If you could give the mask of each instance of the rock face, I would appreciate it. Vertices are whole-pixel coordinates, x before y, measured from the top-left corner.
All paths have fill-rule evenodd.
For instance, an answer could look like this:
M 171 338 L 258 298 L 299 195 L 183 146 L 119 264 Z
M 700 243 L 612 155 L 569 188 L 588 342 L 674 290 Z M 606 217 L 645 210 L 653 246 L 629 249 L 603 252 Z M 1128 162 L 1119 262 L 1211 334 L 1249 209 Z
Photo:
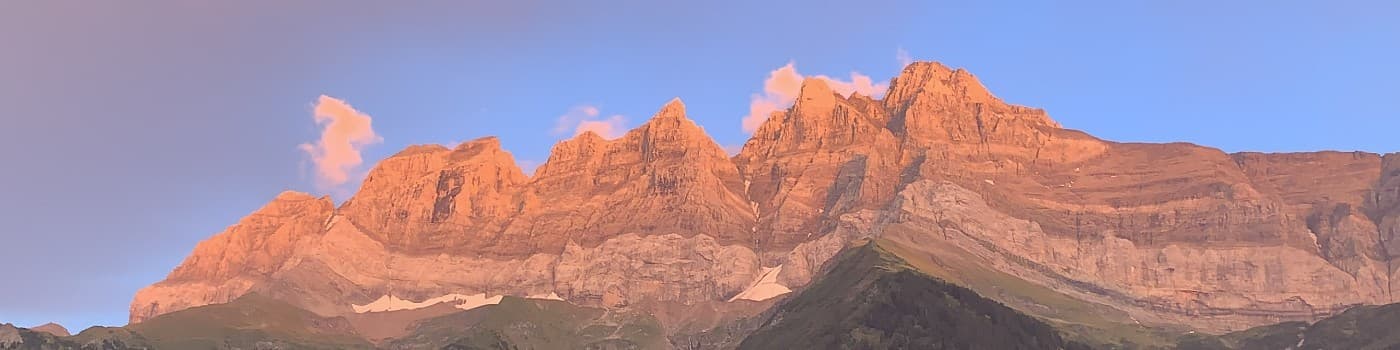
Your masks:
M 451 150 L 438 146 L 413 146 L 381 162 L 371 171 L 357 194 L 336 210 L 327 200 L 320 206 L 288 206 L 294 194 L 285 194 L 235 227 L 200 245 L 194 254 L 164 281 L 140 291 L 133 303 L 131 322 L 193 306 L 226 302 L 251 291 L 282 298 L 325 316 L 349 313 L 351 304 L 364 304 L 389 293 L 414 301 L 455 293 L 528 296 L 555 293 L 576 303 L 593 306 L 620 306 L 642 302 L 675 302 L 684 304 L 728 298 L 738 293 L 762 271 L 752 247 L 755 213 L 745 196 L 741 175 L 722 149 L 685 115 L 684 105 L 678 98 L 663 106 L 650 121 L 611 142 L 589 132 L 559 143 L 534 177 L 528 179 L 494 137 L 470 141 Z
M 414 253 L 456 253 L 473 252 L 491 244 L 497 238 L 485 234 L 500 232 L 515 210 L 513 196 L 528 180 L 515 164 L 513 157 L 501 149 L 498 138 L 490 137 L 463 143 L 451 150 L 437 145 L 411 147 L 379 163 L 365 179 L 359 192 L 338 210 L 341 214 L 363 228 L 376 239 L 393 248 Z
M 195 306 L 229 302 L 245 294 L 258 285 L 269 282 L 272 276 L 291 260 L 294 250 L 311 244 L 323 233 L 335 209 L 333 202 L 327 197 L 317 198 L 307 194 L 288 191 L 280 194 L 269 203 L 222 232 L 196 246 L 194 252 L 163 281 L 138 291 L 131 306 L 130 319 L 135 322 L 158 315 Z
M 820 236 L 831 227 L 838 215 L 855 210 L 879 208 L 893 196 L 901 167 L 899 139 L 888 127 L 889 117 L 878 102 L 862 96 L 842 97 L 833 92 L 822 79 L 809 79 L 804 82 L 796 102 L 790 110 L 776 113 L 758 129 L 735 159 L 747 182 L 747 193 L 759 216 L 754 245 L 766 252 L 786 253 L 799 244 Z
M 71 336 L 70 332 L 64 327 L 58 324 L 52 323 L 45 323 L 45 324 L 33 327 L 29 329 L 36 332 L 41 332 L 50 334 L 55 336 L 62 337 Z
M 1315 319 L 1354 304 L 1393 302 L 1394 258 L 1400 251 L 1400 156 L 1357 153 L 1230 154 L 1197 145 L 1114 143 L 1061 127 L 1042 110 L 1002 102 L 966 71 L 920 61 L 905 68 L 883 98 L 837 95 L 822 79 L 806 80 L 793 107 L 773 114 L 732 159 L 688 117 L 679 99 L 666 104 L 645 124 L 612 141 L 587 132 L 555 145 L 547 162 L 527 177 L 494 137 L 475 140 L 455 147 L 413 146 L 378 163 L 355 196 L 336 209 L 328 199 L 288 193 L 203 244 L 165 280 L 140 291 L 132 304 L 132 322 L 188 307 L 228 301 L 254 290 L 324 315 L 338 315 L 388 294 L 415 302 L 444 295 L 558 295 L 575 304 L 615 308 L 693 305 L 728 301 L 768 271 L 778 271 L 777 284 L 796 289 L 808 283 L 839 250 L 855 239 L 892 235 L 909 243 L 954 247 L 1003 272 L 1060 292 L 1119 309 L 1145 321 L 1180 324 L 1206 330 L 1227 330 L 1282 320 Z
M 676 98 L 664 106 L 651 120 L 616 140 L 607 141 L 593 133 L 585 133 L 555 146 L 550 157 L 538 170 L 529 187 L 521 193 L 520 214 L 505 231 L 504 243 L 528 248 L 532 251 L 558 252 L 571 241 L 587 247 L 596 246 L 611 238 L 628 233 L 647 235 L 676 234 L 687 237 L 706 235 L 723 245 L 746 244 L 751 240 L 754 214 L 744 197 L 741 177 L 720 146 L 708 137 L 700 127 L 686 117 L 683 103 Z

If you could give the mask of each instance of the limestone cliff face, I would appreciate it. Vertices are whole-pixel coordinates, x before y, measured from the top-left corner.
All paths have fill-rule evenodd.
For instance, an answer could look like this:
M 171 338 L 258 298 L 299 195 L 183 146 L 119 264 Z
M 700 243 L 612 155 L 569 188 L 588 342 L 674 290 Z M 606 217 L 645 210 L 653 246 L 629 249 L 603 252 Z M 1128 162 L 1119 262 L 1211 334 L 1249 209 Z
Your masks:
M 1400 153 L 1392 153 L 1383 157 L 1380 178 L 1369 195 L 1365 205 L 1368 215 L 1378 226 L 1379 238 L 1387 258 L 1400 257 Z M 1392 276 L 1395 268 L 1394 264 L 1391 264 Z M 1394 279 L 1392 279 L 1392 288 L 1394 285 Z
M 1378 224 L 1366 212 L 1367 202 L 1377 184 L 1378 176 L 1381 172 L 1381 156 L 1365 153 L 1317 152 L 1286 154 L 1237 154 L 1235 157 L 1257 188 L 1267 195 L 1274 197 L 1283 204 L 1288 221 L 1301 222 L 1315 240 L 1318 253 L 1344 271 L 1356 275 L 1363 269 L 1375 270 L 1367 274 L 1386 274 L 1387 254 L 1381 245 Z
M 1008 104 L 993 95 L 970 73 L 962 69 L 955 70 L 934 62 L 920 62 L 909 65 L 892 83 L 883 104 L 891 116 L 889 129 L 906 137 L 910 155 L 960 161 L 975 166 L 977 162 L 994 162 L 986 165 L 1022 169 L 1033 164 L 1051 164 L 1075 162 L 1101 155 L 1106 149 L 1105 143 L 1077 131 L 1062 129 L 1043 110 Z
M 334 209 L 334 205 L 328 197 L 317 198 L 307 194 L 288 191 L 278 195 L 269 203 L 220 233 L 197 245 L 193 252 L 165 280 L 142 289 L 135 295 L 130 312 L 130 321 L 137 322 L 158 315 L 194 306 L 228 302 L 248 292 L 254 285 L 265 282 L 289 260 L 298 247 L 309 244 L 323 234 Z
M 141 291 L 131 305 L 133 322 L 190 306 L 224 302 L 251 290 L 271 295 L 325 315 L 343 314 L 386 293 L 416 301 L 447 294 L 558 295 L 573 303 L 610 307 L 666 307 L 722 302 L 739 293 L 766 269 L 782 265 L 777 281 L 793 289 L 808 283 L 826 262 L 851 240 L 878 235 L 929 248 L 930 255 L 959 250 L 986 265 L 1052 289 L 1129 312 L 1142 321 L 1181 324 L 1207 330 L 1227 330 L 1281 320 L 1314 319 L 1352 304 L 1393 302 L 1394 258 L 1400 253 L 1400 156 L 1357 153 L 1231 154 L 1197 145 L 1114 143 L 1061 127 L 1042 110 L 1004 103 L 965 71 L 923 61 L 906 67 L 883 98 L 837 95 L 823 80 L 806 80 L 793 107 L 773 114 L 732 159 L 687 116 L 679 99 L 666 104 L 648 122 L 612 141 L 588 132 L 558 143 L 533 177 L 527 177 L 493 137 L 454 147 L 414 146 L 376 164 L 357 194 L 338 209 L 326 200 L 288 193 L 201 246 L 165 280 Z
M 799 244 L 819 237 L 829 229 L 839 215 L 853 210 L 877 208 L 893 196 L 901 167 L 900 142 L 887 127 L 888 115 L 875 101 L 863 96 L 842 97 L 834 93 L 822 79 L 807 79 L 794 105 L 789 111 L 776 113 L 762 125 L 734 159 L 746 178 L 748 198 L 753 201 L 755 211 L 760 214 L 754 243 L 761 251 L 786 253 Z
M 744 197 L 742 180 L 734 164 L 729 162 L 722 148 L 706 135 L 700 127 L 686 117 L 683 103 L 675 98 L 646 123 L 615 140 L 605 140 L 590 131 L 558 144 L 525 191 L 521 192 L 520 214 L 506 230 L 502 239 L 511 249 L 504 252 L 561 252 L 566 244 L 573 242 L 589 247 L 596 246 L 610 238 L 629 233 L 644 235 L 676 234 L 687 237 L 701 234 L 714 238 L 721 244 L 746 244 L 751 240 L 754 214 Z
M 133 303 L 132 322 L 192 306 L 225 302 L 250 291 L 277 296 L 315 312 L 331 315 L 351 312 L 350 304 L 363 304 L 385 294 L 418 300 L 454 293 L 485 293 L 523 296 L 557 294 L 581 304 L 615 306 L 646 302 L 692 303 L 725 299 L 740 292 L 756 277 L 761 267 L 752 248 L 756 212 L 745 198 L 743 179 L 723 150 L 686 116 L 684 106 L 678 98 L 665 105 L 646 123 L 613 141 L 589 132 L 559 143 L 533 179 L 524 175 L 494 137 L 470 141 L 451 149 L 439 146 L 413 146 L 378 163 L 368 175 L 359 192 L 336 210 L 327 199 L 314 209 L 288 206 L 289 198 L 281 197 L 227 232 L 205 242 L 166 280 L 142 291 Z
M 921 180 L 907 187 L 897 208 L 901 217 L 883 230 L 884 237 L 942 254 L 953 249 L 972 256 L 976 262 L 1088 301 L 1106 304 L 1127 312 L 1144 324 L 1183 324 L 1207 331 L 1242 329 L 1255 325 L 1294 319 L 1309 319 L 1336 312 L 1351 304 L 1379 302 L 1387 298 L 1371 279 L 1353 277 L 1310 250 L 1282 245 L 1229 245 L 1200 244 L 1140 245 L 1122 237 L 1106 236 L 1094 239 L 1079 239 L 1051 234 L 1036 222 L 1013 217 L 991 205 L 982 194 L 951 182 Z
M 452 150 L 439 146 L 414 146 L 382 161 L 369 173 L 358 192 L 339 209 L 340 213 L 392 248 L 417 253 L 454 253 L 474 252 L 493 243 L 516 209 L 513 197 L 528 182 L 510 154 L 502 150 L 498 138 L 489 137 L 462 143 Z

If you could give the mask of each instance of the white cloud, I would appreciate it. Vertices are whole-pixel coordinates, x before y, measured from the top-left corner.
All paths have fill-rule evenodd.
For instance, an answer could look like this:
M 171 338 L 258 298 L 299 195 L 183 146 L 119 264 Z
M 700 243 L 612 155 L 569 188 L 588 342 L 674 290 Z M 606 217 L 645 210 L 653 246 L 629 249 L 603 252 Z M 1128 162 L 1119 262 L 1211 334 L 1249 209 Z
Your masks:
M 874 83 L 873 79 L 868 76 L 855 72 L 851 72 L 851 81 L 844 81 L 822 75 L 815 76 L 815 78 L 826 80 L 833 91 L 846 96 L 856 93 L 867 96 L 873 96 L 877 97 L 884 94 L 888 87 L 888 83 Z
M 600 120 L 587 120 L 581 121 L 575 129 L 575 135 L 590 131 L 594 132 L 605 139 L 615 139 L 621 136 L 627 131 L 624 124 L 626 119 L 621 115 L 614 115 L 608 118 Z
M 626 118 L 621 115 L 613 115 L 609 117 L 599 119 L 600 111 L 597 107 L 589 105 L 580 105 L 572 108 L 558 118 L 552 133 L 558 135 L 571 131 L 573 136 L 591 131 L 606 139 L 614 139 L 626 133 Z
M 363 163 L 361 152 L 364 147 L 383 141 L 372 128 L 372 118 L 368 115 L 358 111 L 344 101 L 321 94 L 313 110 L 313 117 L 316 123 L 322 126 L 320 138 L 314 142 L 302 144 L 298 147 L 308 154 L 314 164 L 317 187 L 323 190 L 332 190 L 348 182 L 356 168 Z
M 558 117 L 556 124 L 552 132 L 554 134 L 561 134 L 575 129 L 578 124 L 585 120 L 597 117 L 600 112 L 597 107 L 589 105 L 581 105 L 570 108 L 568 112 Z
M 796 71 L 794 62 L 790 62 L 785 65 L 772 71 L 764 82 L 764 89 L 762 93 L 752 95 L 749 114 L 742 119 L 742 127 L 745 132 L 752 133 L 758 129 L 771 113 L 787 107 L 794 101 L 800 91 L 801 84 L 803 77 Z

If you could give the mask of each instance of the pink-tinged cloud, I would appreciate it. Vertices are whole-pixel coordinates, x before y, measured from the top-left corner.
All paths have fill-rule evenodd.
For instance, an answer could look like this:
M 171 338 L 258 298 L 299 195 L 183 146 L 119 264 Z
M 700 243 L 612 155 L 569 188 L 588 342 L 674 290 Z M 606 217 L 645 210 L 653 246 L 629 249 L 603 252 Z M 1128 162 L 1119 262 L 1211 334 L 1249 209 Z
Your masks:
M 321 94 L 313 110 L 313 117 L 316 123 L 322 127 L 320 139 L 312 143 L 304 143 L 298 146 L 310 156 L 314 164 L 317 186 L 323 190 L 332 190 L 348 182 L 352 175 L 363 162 L 361 151 L 365 147 L 382 141 L 381 137 L 373 131 L 371 117 L 356 110 L 350 105 L 341 100 Z
M 580 122 L 575 130 L 575 135 L 591 131 L 608 140 L 615 139 L 621 136 L 627 131 L 625 127 L 625 118 L 621 115 L 614 115 L 606 119 L 600 120 L 585 120 Z
M 597 107 L 589 105 L 581 105 L 570 108 L 569 111 L 557 118 L 556 124 L 552 131 L 553 134 L 562 134 L 576 129 L 579 123 L 589 119 L 596 118 L 600 112 Z
M 742 127 L 745 132 L 751 133 L 757 130 L 772 113 L 790 107 L 797 97 L 801 90 L 802 81 L 806 78 L 821 79 L 827 81 L 832 90 L 842 95 L 848 96 L 854 93 L 878 98 L 883 95 L 888 88 L 888 83 L 876 83 L 868 76 L 852 71 L 850 80 L 843 80 L 823 75 L 809 76 L 804 76 L 797 71 L 794 62 L 790 62 L 785 65 L 769 73 L 768 78 L 764 82 L 764 89 L 762 93 L 752 95 L 749 114 L 742 118 Z
M 793 102 L 800 91 L 803 78 L 801 74 L 797 73 L 794 62 L 790 62 L 785 65 L 769 73 L 768 77 L 764 82 L 764 89 L 762 93 L 751 95 L 750 112 L 742 120 L 742 127 L 745 132 L 751 133 L 757 130 L 772 112 L 785 108 Z
M 614 139 L 621 136 L 627 131 L 625 117 L 621 115 L 613 115 L 607 118 L 599 119 L 600 111 L 597 107 L 589 105 L 580 105 L 572 108 L 566 113 L 558 118 L 552 133 L 558 135 L 572 130 L 572 135 L 576 135 L 591 131 L 606 139 Z
M 888 87 L 888 83 L 874 83 L 873 79 L 868 76 L 855 72 L 851 72 L 851 80 L 845 81 L 821 75 L 815 76 L 815 78 L 826 80 L 833 91 L 844 96 L 849 96 L 854 93 L 870 97 L 877 97 L 884 94 Z

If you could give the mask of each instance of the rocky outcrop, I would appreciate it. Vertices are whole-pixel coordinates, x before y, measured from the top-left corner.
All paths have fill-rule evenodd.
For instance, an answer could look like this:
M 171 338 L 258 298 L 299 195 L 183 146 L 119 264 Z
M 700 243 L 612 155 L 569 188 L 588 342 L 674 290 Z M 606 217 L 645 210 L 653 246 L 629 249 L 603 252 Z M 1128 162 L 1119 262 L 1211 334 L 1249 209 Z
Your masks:
M 762 125 L 734 159 L 745 176 L 748 197 L 753 203 L 755 213 L 760 213 L 754 243 L 760 251 L 771 252 L 766 265 L 773 266 L 798 244 L 818 238 L 831 229 L 838 216 L 849 211 L 879 207 L 893 196 L 901 168 L 900 142 L 887 127 L 888 116 L 876 101 L 858 95 L 847 97 L 836 95 L 822 79 L 806 79 L 793 107 L 787 111 L 776 113 Z
M 298 248 L 308 245 L 324 233 L 335 207 L 329 197 L 317 198 L 304 193 L 288 191 L 280 194 L 269 203 L 222 232 L 197 245 L 193 253 L 162 281 L 138 291 L 131 306 L 130 321 L 134 323 L 154 316 L 195 306 L 228 302 L 247 293 L 256 285 L 268 281 L 273 274 L 284 266 Z
M 1400 153 L 1393 153 L 1382 157 L 1381 174 L 1373 190 L 1369 193 L 1368 198 L 1364 205 L 1368 215 L 1377 225 L 1380 241 L 1383 245 L 1383 252 L 1387 258 L 1400 257 Z M 1392 271 L 1396 267 L 1392 266 Z
M 47 333 L 54 336 L 61 337 L 66 337 L 71 335 L 69 331 L 64 327 L 58 324 L 54 323 L 45 323 L 45 324 L 29 328 L 31 331 Z
M 990 167 L 1007 171 L 1022 171 L 1034 165 L 1052 165 L 1082 161 L 1102 154 L 1107 147 L 1104 143 L 1078 131 L 1063 129 L 1041 109 L 1008 104 L 993 95 L 970 73 L 962 69 L 955 70 L 934 62 L 918 62 L 908 66 L 891 82 L 889 91 L 883 102 L 890 115 L 889 129 L 903 136 L 906 142 L 906 157 L 926 157 L 930 159 L 955 162 L 974 168 Z
M 757 275 L 746 272 L 758 270 L 758 263 L 753 250 L 733 245 L 720 245 L 717 240 L 706 235 L 699 235 L 687 238 L 676 234 L 644 236 L 629 234 L 608 240 L 592 249 L 571 243 L 559 259 L 554 271 L 554 289 L 571 301 L 584 304 L 617 307 L 646 302 L 669 302 L 689 304 L 732 296 L 745 287 Z
M 367 176 L 358 192 L 339 209 L 340 213 L 391 248 L 414 253 L 478 253 L 484 247 L 491 246 L 516 210 L 514 196 L 528 182 L 510 154 L 501 149 L 498 138 L 489 137 L 462 143 L 452 150 L 436 145 L 411 147 L 380 162 Z
M 385 295 L 416 302 L 446 295 L 556 295 L 582 306 L 668 308 L 726 302 L 756 280 L 762 271 L 777 271 L 776 284 L 797 289 L 811 281 L 827 261 L 854 239 L 897 235 L 909 243 L 953 247 L 1017 278 L 1127 312 L 1142 320 L 1221 330 L 1283 320 L 1318 318 L 1352 304 L 1389 302 L 1400 241 L 1400 158 L 1363 153 L 1232 154 L 1191 144 L 1114 143 L 1059 126 L 1043 110 L 1009 104 L 993 95 L 968 71 L 920 61 L 903 69 L 883 99 L 834 93 L 823 79 L 805 80 L 792 108 L 774 113 L 732 159 L 687 116 L 679 99 L 666 104 L 648 122 L 612 141 L 587 132 L 556 144 L 533 178 L 524 175 L 494 137 L 454 146 L 413 146 L 377 164 L 354 197 L 336 209 L 329 200 L 288 193 L 201 246 L 165 280 L 139 292 L 132 305 L 132 322 L 191 306 L 225 302 L 253 290 L 324 315 L 344 314 Z
M 1389 299 L 1374 279 L 1356 278 L 1310 250 L 1278 244 L 1190 244 L 1140 245 L 1126 238 L 1107 235 L 1090 239 L 1051 235 L 1037 222 L 1015 218 L 991 206 L 981 194 L 950 182 L 918 181 L 902 193 L 897 209 L 901 218 L 891 224 L 897 234 L 885 238 L 906 242 L 908 246 L 953 245 L 976 256 L 984 264 L 1061 292 L 1128 311 L 1143 322 L 1190 325 L 1209 331 L 1241 329 L 1257 324 L 1325 316 L 1354 304 L 1381 303 Z
M 1361 275 L 1364 268 L 1368 274 L 1386 275 L 1387 252 L 1382 248 L 1377 224 L 1366 212 L 1367 202 L 1377 184 L 1377 175 L 1381 173 L 1381 159 L 1379 155 L 1360 152 L 1316 152 L 1312 153 L 1271 154 L 1244 153 L 1234 155 L 1254 185 L 1266 195 L 1277 198 L 1283 204 L 1289 221 L 1301 221 L 1316 241 L 1318 253 L 1339 268 L 1354 275 Z
M 506 230 L 500 242 L 514 249 L 558 253 L 571 241 L 592 248 L 610 238 L 629 233 L 644 235 L 674 234 L 689 237 L 704 233 L 722 244 L 746 244 L 751 241 L 754 214 L 744 196 L 741 178 L 721 147 L 708 137 L 700 127 L 686 117 L 684 104 L 677 98 L 662 107 L 649 121 L 615 140 L 604 140 L 595 133 L 586 132 L 554 146 L 550 157 L 537 171 L 537 175 L 520 195 L 520 213 Z

